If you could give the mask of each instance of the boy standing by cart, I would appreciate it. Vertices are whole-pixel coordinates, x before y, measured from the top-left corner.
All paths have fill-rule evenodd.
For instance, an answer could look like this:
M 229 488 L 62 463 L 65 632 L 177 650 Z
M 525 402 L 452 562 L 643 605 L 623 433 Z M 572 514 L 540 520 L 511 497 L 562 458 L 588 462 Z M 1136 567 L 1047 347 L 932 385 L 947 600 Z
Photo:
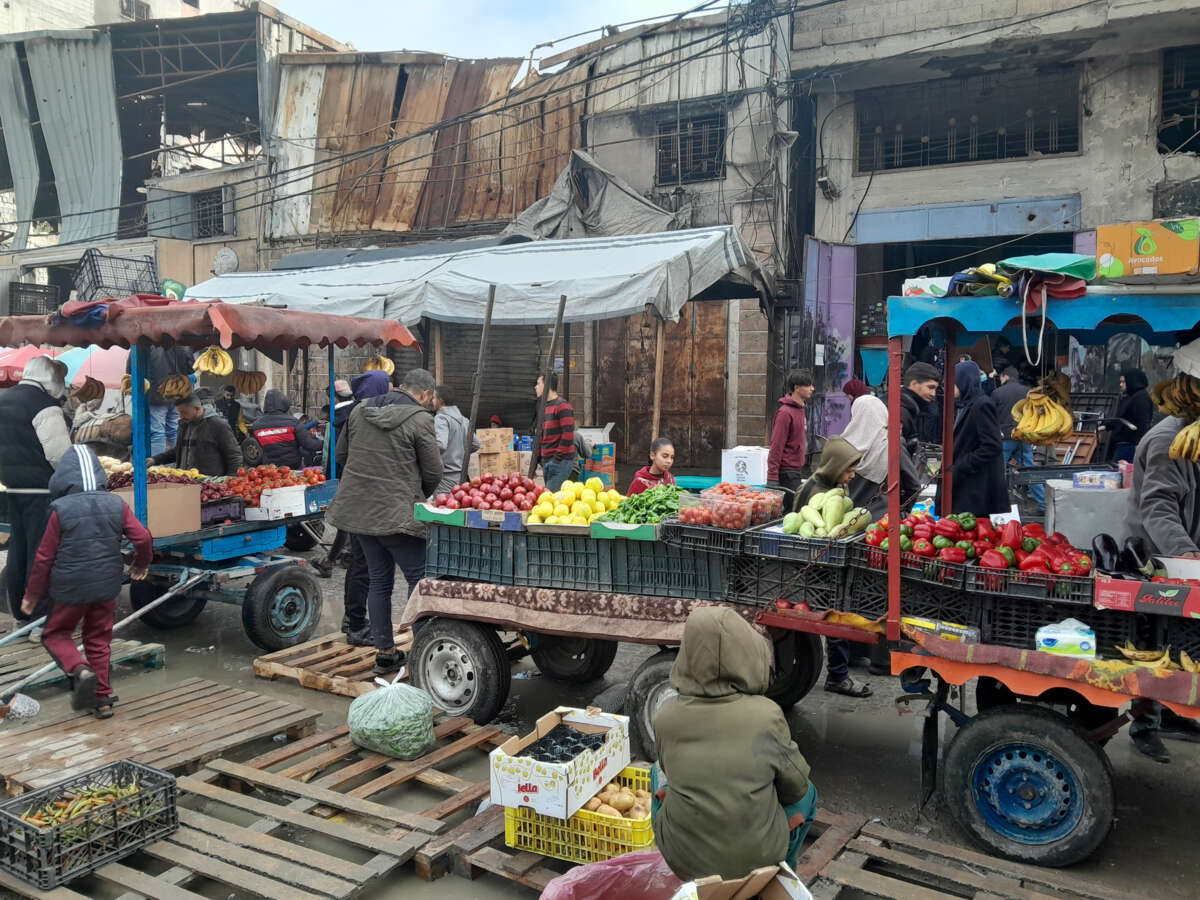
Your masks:
M 105 490 L 106 473 L 91 449 L 77 443 L 63 456 L 48 485 L 51 499 L 49 518 L 33 564 L 21 609 L 30 615 L 41 598 L 48 594 L 53 603 L 44 628 L 43 645 L 73 682 L 72 707 L 80 710 L 92 707 L 97 718 L 110 718 L 115 699 L 109 679 L 111 641 L 116 600 L 123 584 L 122 538 L 127 536 L 136 550 L 130 576 L 135 580 L 145 579 L 152 554 L 152 537 L 121 498 Z M 72 634 L 81 620 L 86 662 L 77 650 Z

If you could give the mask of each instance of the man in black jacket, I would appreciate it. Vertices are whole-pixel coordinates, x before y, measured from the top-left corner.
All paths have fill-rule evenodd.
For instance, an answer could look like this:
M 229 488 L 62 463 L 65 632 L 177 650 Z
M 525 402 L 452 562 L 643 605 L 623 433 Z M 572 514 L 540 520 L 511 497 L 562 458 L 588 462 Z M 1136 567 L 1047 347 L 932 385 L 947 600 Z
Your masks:
M 939 371 L 933 365 L 922 362 L 914 362 L 906 369 L 902 377 L 901 403 L 902 437 L 907 445 L 922 440 L 924 420 L 928 405 L 936 399 L 937 391 L 941 378 Z
M 277 390 L 269 390 L 264 398 L 263 413 L 252 423 L 251 432 L 262 448 L 264 463 L 268 464 L 298 468 L 312 461 L 316 453 L 322 449 L 322 442 L 313 436 L 310 429 L 301 424 L 297 418 L 289 413 L 291 400 L 282 392 Z
M 197 469 L 202 475 L 217 476 L 235 475 L 243 462 L 241 450 L 227 422 L 212 406 L 206 410 L 199 397 L 192 395 L 176 404 L 180 421 L 177 442 L 175 446 L 151 458 L 150 465 L 174 464 L 179 469 Z
M 1033 444 L 1013 439 L 1012 434 L 1015 424 L 1011 414 L 1014 405 L 1026 396 L 1030 387 L 1021 381 L 1019 371 L 1014 367 L 1009 366 L 1001 372 L 1000 379 L 1001 385 L 992 393 L 992 400 L 996 407 L 1003 443 L 1003 453 L 1006 466 L 1011 461 L 1024 468 L 1031 468 L 1034 464 Z M 1037 482 L 1029 485 L 1029 490 L 1038 506 L 1039 514 L 1045 513 L 1045 483 Z

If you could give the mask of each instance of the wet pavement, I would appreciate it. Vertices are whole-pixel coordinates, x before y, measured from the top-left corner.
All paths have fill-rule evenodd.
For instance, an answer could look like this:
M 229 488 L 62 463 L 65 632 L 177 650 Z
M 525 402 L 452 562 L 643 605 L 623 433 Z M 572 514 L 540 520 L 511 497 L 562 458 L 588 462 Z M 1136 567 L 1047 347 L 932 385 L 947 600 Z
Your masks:
M 817 690 L 788 714 L 792 732 L 810 764 L 825 808 L 875 818 L 886 825 L 954 844 L 972 846 L 935 799 L 923 812 L 918 810 L 921 717 L 897 715 L 893 700 L 901 693 L 894 678 L 868 677 L 876 696 L 858 701 Z M 1084 877 L 1149 898 L 1180 900 L 1197 896 L 1192 811 L 1200 806 L 1200 745 L 1168 742 L 1175 761 L 1169 766 L 1155 763 L 1134 752 L 1124 731 L 1107 745 L 1118 790 L 1118 821 L 1112 834 L 1092 859 L 1071 870 Z M 185 678 L 201 677 L 286 700 L 321 713 L 320 729 L 344 724 L 349 699 L 305 689 L 287 681 L 268 682 L 253 676 L 252 661 L 261 653 L 245 636 L 238 607 L 211 603 L 192 626 L 173 632 L 160 632 L 136 622 L 122 636 L 166 645 L 166 668 L 149 672 L 125 666 L 114 671 L 114 687 L 126 699 L 161 690 Z M 534 720 L 556 705 L 582 705 L 610 685 L 627 679 L 640 662 L 657 648 L 623 645 L 606 679 L 588 686 L 565 686 L 541 677 L 527 659 L 516 666 L 510 699 L 499 719 L 505 730 L 527 730 Z M 473 883 L 450 875 L 430 885 L 418 880 L 408 866 L 364 897 L 463 900 L 533 896 L 532 892 L 489 874 Z M 336 630 L 341 617 L 340 569 L 335 579 L 322 581 L 327 596 L 320 635 Z M 67 711 L 65 691 L 46 687 L 32 694 L 43 704 L 43 717 Z M 486 763 L 481 754 L 452 772 L 464 778 L 486 779 Z M 415 810 L 438 801 L 439 795 L 410 798 Z M 231 757 L 243 758 L 268 748 L 261 746 Z M 125 597 L 118 607 L 118 618 L 129 608 Z M 212 891 L 211 896 L 223 900 L 231 895 Z M 949 725 L 942 746 L 955 730 Z

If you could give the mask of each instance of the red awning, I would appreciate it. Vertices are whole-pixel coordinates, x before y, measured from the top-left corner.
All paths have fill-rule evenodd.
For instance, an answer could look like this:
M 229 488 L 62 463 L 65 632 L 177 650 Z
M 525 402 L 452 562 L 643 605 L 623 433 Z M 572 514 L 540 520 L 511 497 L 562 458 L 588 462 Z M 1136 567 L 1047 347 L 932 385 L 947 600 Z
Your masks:
M 0 317 L 0 346 L 35 344 L 85 346 L 95 344 L 105 348 L 115 346 L 128 348 L 144 337 L 154 344 L 181 344 L 197 348 L 214 345 L 262 350 L 303 348 L 307 346 L 383 345 L 396 348 L 417 343 L 408 329 L 394 321 L 277 309 L 259 306 L 184 301 L 158 306 L 144 306 L 124 309 L 98 329 L 68 325 L 50 326 L 44 316 Z

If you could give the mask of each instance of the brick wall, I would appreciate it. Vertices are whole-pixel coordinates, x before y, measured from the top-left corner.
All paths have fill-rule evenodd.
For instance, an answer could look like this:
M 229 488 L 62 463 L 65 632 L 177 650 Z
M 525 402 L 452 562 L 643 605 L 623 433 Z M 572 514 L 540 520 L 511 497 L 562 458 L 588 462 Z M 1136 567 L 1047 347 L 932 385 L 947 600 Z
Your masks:
M 768 422 L 766 416 L 767 400 L 769 336 L 768 321 L 760 310 L 757 300 L 743 299 L 738 302 L 737 333 L 729 338 L 737 343 L 737 445 L 762 445 L 766 443 Z

